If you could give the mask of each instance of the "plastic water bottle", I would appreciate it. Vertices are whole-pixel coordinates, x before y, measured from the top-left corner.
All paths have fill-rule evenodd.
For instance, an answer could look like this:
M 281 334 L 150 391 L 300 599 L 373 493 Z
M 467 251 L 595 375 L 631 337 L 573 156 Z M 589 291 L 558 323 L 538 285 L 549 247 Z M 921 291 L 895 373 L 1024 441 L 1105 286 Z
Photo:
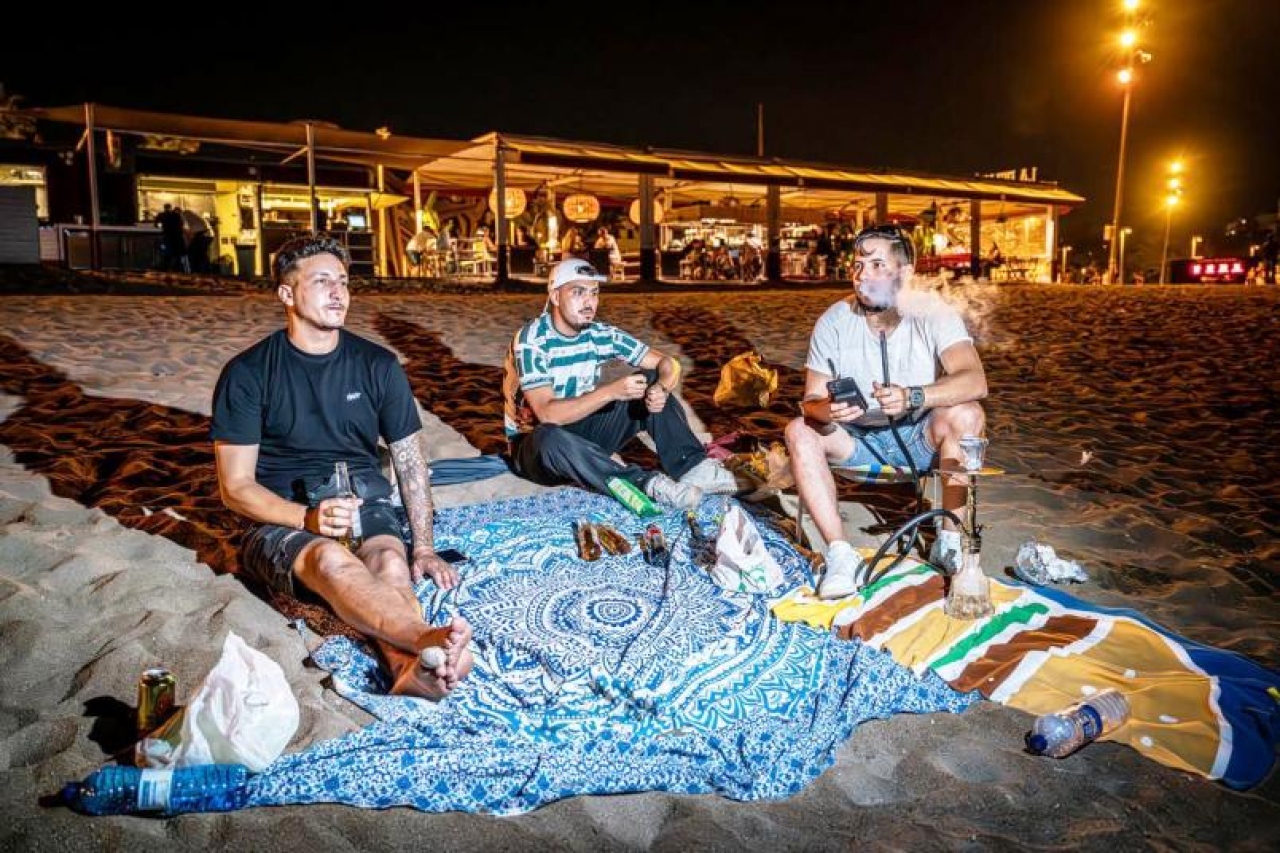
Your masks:
M 1059 758 L 1064 757 L 1104 735 L 1113 732 L 1129 718 L 1129 705 L 1123 694 L 1110 688 L 1096 694 L 1086 700 L 1056 713 L 1043 715 L 1036 720 L 1032 730 L 1026 737 L 1027 748 L 1031 753 Z
M 231 811 L 244 807 L 248 797 L 248 768 L 239 764 L 207 764 L 175 769 L 147 770 L 122 766 L 107 766 L 89 775 L 84 781 L 68 783 L 61 792 L 62 801 L 71 808 L 82 813 L 97 816 L 152 812 L 167 815 L 191 812 Z

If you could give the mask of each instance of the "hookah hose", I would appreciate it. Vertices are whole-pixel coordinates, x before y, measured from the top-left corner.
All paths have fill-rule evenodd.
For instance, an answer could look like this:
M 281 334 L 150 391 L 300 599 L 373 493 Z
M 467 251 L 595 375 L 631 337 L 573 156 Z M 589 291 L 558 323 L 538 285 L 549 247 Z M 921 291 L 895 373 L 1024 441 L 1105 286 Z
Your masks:
M 943 508 L 937 508 L 917 515 L 908 520 L 890 537 L 881 545 L 867 565 L 867 576 L 861 587 L 865 588 L 879 580 L 886 574 L 898 566 L 906 558 L 918 537 L 918 526 L 929 520 L 940 517 L 949 518 L 958 525 L 963 525 L 960 519 L 953 511 Z M 907 548 L 899 550 L 892 562 L 879 569 L 875 568 L 881 560 L 885 558 L 890 545 L 904 537 L 909 533 L 911 534 L 911 542 Z
M 921 511 L 923 507 L 923 498 L 918 469 L 903 440 L 898 429 L 898 418 L 889 417 L 889 422 L 894 439 L 906 460 L 916 485 L 917 497 L 917 512 Z M 887 341 L 885 333 L 882 329 L 879 336 L 884 386 L 890 385 L 889 365 L 887 351 Z
M 890 417 L 889 422 L 891 432 L 911 471 L 916 493 L 916 515 L 905 523 L 882 544 L 866 567 L 867 577 L 862 586 L 869 585 L 902 563 L 915 547 L 919 539 L 919 525 L 927 520 L 944 515 L 949 516 L 958 523 L 959 519 L 948 510 L 940 509 L 924 512 L 923 490 L 918 469 L 901 436 L 898 427 L 898 419 Z M 879 335 L 884 386 L 888 386 L 890 382 L 886 335 L 882 330 Z M 906 539 L 906 545 L 899 545 L 895 558 L 887 565 L 877 571 L 876 566 L 884 558 L 891 543 L 899 543 Z

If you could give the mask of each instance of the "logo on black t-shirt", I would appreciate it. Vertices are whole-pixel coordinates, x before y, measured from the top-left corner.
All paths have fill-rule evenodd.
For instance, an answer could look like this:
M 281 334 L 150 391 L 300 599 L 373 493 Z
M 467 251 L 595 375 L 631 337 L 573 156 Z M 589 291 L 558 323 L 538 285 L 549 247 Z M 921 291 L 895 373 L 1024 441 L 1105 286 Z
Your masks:
M 361 392 L 348 392 L 346 395 L 346 400 L 349 402 L 357 400 L 362 396 Z

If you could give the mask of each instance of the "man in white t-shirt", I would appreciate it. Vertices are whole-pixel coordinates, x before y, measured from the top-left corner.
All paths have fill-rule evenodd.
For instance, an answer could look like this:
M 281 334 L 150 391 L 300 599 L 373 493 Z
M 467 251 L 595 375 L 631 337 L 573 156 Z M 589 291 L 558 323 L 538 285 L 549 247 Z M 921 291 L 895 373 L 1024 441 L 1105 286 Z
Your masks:
M 799 493 L 828 546 L 827 568 L 818 592 L 821 598 L 839 598 L 857 591 L 864 563 L 845 537 L 831 466 L 851 467 L 872 464 L 909 465 L 904 446 L 917 470 L 924 471 L 940 465 L 959 468 L 961 436 L 982 434 L 985 416 L 978 401 L 988 394 L 982 363 L 959 314 L 939 299 L 925 311 L 899 310 L 899 294 L 913 272 L 914 248 L 907 236 L 894 226 L 873 226 L 862 230 L 854 240 L 853 295 L 832 305 L 816 323 L 808 352 L 803 416 L 787 425 L 786 440 Z M 960 535 L 947 520 L 930 553 L 930 561 L 946 571 L 954 571 L 959 563 Z M 831 379 L 852 377 L 866 402 L 832 400 L 827 385 Z M 944 480 L 943 506 L 962 516 L 966 484 Z

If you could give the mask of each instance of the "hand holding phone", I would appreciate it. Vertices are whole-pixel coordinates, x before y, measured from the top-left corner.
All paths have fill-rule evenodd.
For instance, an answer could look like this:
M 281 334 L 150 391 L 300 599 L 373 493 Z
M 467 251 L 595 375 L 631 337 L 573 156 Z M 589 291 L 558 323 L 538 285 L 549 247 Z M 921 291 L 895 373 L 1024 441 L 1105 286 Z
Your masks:
M 865 411 L 869 409 L 867 401 L 853 377 L 841 377 L 828 381 L 827 387 L 831 402 L 857 406 Z

